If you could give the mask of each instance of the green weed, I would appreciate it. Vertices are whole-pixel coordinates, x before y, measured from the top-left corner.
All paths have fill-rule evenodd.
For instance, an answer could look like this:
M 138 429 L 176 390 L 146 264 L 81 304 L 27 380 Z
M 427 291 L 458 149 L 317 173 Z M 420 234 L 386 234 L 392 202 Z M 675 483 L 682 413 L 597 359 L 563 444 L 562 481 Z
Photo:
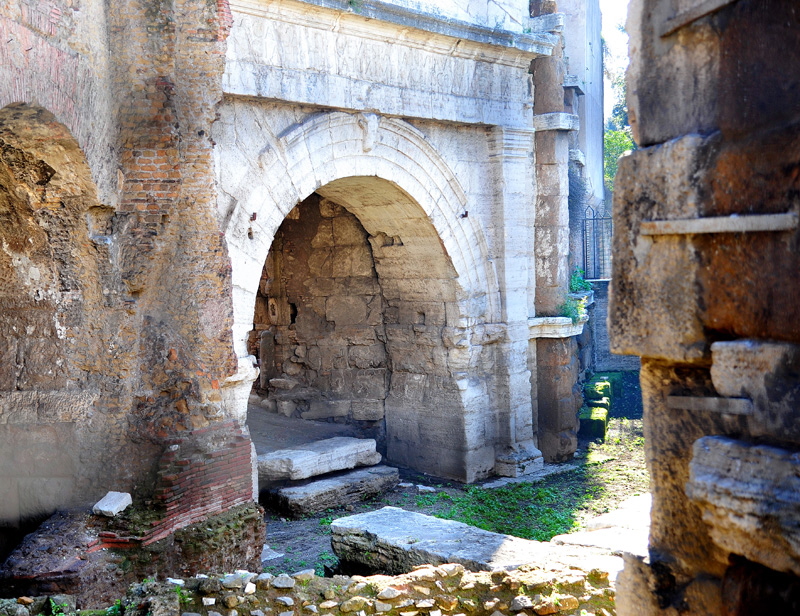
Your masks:
M 585 279 L 585 273 L 583 269 L 577 268 L 571 273 L 570 279 L 569 292 L 574 293 L 593 290 L 592 284 Z

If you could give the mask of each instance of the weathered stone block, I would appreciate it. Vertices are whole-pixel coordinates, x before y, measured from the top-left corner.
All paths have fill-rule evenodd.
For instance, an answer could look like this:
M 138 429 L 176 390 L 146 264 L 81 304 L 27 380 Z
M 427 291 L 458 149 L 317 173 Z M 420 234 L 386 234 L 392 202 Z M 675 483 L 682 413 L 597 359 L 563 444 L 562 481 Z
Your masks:
M 333 277 L 337 278 L 350 277 L 367 277 L 374 274 L 374 265 L 372 255 L 366 243 L 354 246 L 350 246 L 345 250 L 340 249 L 336 251 L 333 259 L 332 268 Z
M 125 510 L 128 506 L 132 504 L 132 499 L 130 494 L 121 492 L 109 491 L 104 497 L 93 506 L 92 512 L 97 515 L 101 515 L 109 517 L 113 517 Z
M 702 191 L 707 153 L 714 147 L 714 140 L 692 135 L 658 146 L 637 151 L 619 160 L 613 211 L 614 228 L 621 231 L 614 234 L 614 276 L 611 284 L 609 306 L 609 333 L 612 352 L 683 361 L 696 361 L 708 356 L 708 347 L 704 334 L 697 281 L 701 264 L 691 238 L 673 235 L 654 237 L 642 235 L 639 228 L 643 220 L 663 220 L 679 218 L 695 218 L 701 215 Z
M 608 420 L 608 410 L 601 407 L 590 407 L 586 406 L 581 409 L 578 415 L 580 426 L 578 436 L 594 440 L 597 439 L 604 442 L 606 433 Z
M 790 571 L 800 576 L 800 495 L 800 456 L 795 452 L 767 445 L 755 445 L 720 436 L 698 438 L 694 445 L 689 480 L 686 486 L 686 494 L 700 508 L 713 540 L 726 551 L 740 555 L 778 571 Z
M 797 406 L 800 399 L 800 346 L 792 344 L 749 340 L 738 340 L 727 342 L 716 342 L 711 346 L 712 358 L 711 377 L 717 392 L 724 396 L 735 398 L 744 397 L 753 401 L 753 413 L 748 420 L 751 436 L 770 436 L 784 440 L 800 442 L 800 416 L 797 412 Z
M 358 466 L 375 464 L 376 442 L 372 439 L 359 439 L 347 437 L 336 437 L 287 449 L 272 452 L 258 456 L 259 481 L 265 482 L 288 479 L 297 480 Z
M 548 563 L 571 564 L 583 569 L 589 569 L 593 560 L 606 566 L 611 562 L 618 563 L 614 557 L 605 557 L 587 548 L 558 546 L 489 532 L 461 523 L 437 518 L 392 507 L 385 507 L 379 510 L 335 520 L 331 525 L 331 543 L 334 551 L 341 560 L 392 574 L 408 572 L 418 565 L 456 563 L 474 571 L 489 571 L 515 568 L 524 563 Z
M 549 366 L 545 365 L 538 368 L 538 386 L 540 399 L 559 400 L 572 395 L 577 382 L 578 372 L 577 361 L 571 361 L 568 365 Z
M 324 419 L 336 417 L 347 417 L 350 413 L 350 400 L 315 400 L 310 402 L 308 411 L 302 412 L 300 414 L 303 419 Z
M 351 418 L 358 421 L 378 421 L 384 418 L 385 412 L 383 399 L 377 400 L 353 400 L 351 404 Z
M 352 367 L 362 369 L 384 367 L 387 358 L 386 347 L 382 344 L 374 344 L 369 346 L 356 346 L 348 348 L 348 358 L 349 362 Z
M 345 472 L 334 476 L 307 482 L 300 485 L 279 488 L 272 493 L 270 498 L 278 508 L 298 517 L 330 508 L 338 508 L 359 502 L 391 489 L 399 482 L 398 469 L 385 466 L 372 466 L 368 468 Z

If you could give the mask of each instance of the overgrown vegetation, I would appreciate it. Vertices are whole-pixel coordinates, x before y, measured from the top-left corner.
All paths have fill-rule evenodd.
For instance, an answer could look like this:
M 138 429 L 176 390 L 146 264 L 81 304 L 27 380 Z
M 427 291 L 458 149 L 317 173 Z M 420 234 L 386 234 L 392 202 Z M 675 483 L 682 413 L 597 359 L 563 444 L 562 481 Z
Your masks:
M 561 316 L 569 317 L 573 323 L 577 323 L 587 315 L 586 308 L 586 299 L 582 298 L 578 299 L 574 298 L 567 298 L 558 308 L 558 314 Z
M 585 271 L 580 268 L 575 268 L 571 274 L 570 278 L 569 291 L 573 293 L 593 290 L 592 284 L 585 279 Z
M 452 496 L 446 492 L 419 496 L 417 502 L 418 507 L 434 509 L 433 516 L 459 521 L 487 530 L 534 540 L 546 541 L 556 535 L 566 533 L 576 527 L 577 523 L 574 513 L 593 498 L 600 495 L 603 489 L 591 476 L 579 470 L 566 475 L 552 476 L 536 484 L 522 483 L 502 488 L 488 490 L 478 487 L 467 488 L 462 496 Z

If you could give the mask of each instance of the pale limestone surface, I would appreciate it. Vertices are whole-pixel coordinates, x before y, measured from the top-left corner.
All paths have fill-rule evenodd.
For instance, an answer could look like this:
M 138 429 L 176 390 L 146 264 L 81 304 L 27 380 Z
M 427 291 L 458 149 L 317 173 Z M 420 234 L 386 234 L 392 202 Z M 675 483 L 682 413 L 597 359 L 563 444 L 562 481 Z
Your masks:
M 376 442 L 372 439 L 361 439 L 346 437 L 335 437 L 285 449 L 258 455 L 259 481 L 264 482 L 288 479 L 293 480 L 304 479 L 344 469 L 377 464 L 381 460 L 375 449 Z
M 337 10 L 322 2 L 235 0 L 223 81 L 225 94 L 214 129 L 218 190 L 218 218 L 231 255 L 234 311 L 233 344 L 241 363 L 256 362 L 247 347 L 258 301 L 264 265 L 282 222 L 300 215 L 295 207 L 314 193 L 357 218 L 370 243 L 333 259 L 309 258 L 310 275 L 343 281 L 336 268 L 351 278 L 377 276 L 382 302 L 309 287 L 320 328 L 336 329 L 372 324 L 375 338 L 368 357 L 354 358 L 354 349 L 367 353 L 363 338 L 351 343 L 344 355 L 351 365 L 317 369 L 317 355 L 299 351 L 279 368 L 289 376 L 327 383 L 330 403 L 308 402 L 286 394 L 275 402 L 278 412 L 310 418 L 383 423 L 388 461 L 461 481 L 473 481 L 495 473 L 518 476 L 541 465 L 542 454 L 537 446 L 537 390 L 550 384 L 539 378 L 527 319 L 537 316 L 536 287 L 550 298 L 550 315 L 566 291 L 568 238 L 566 199 L 568 148 L 563 147 L 538 170 L 533 166 L 536 131 L 564 135 L 579 128 L 578 117 L 563 112 L 563 84 L 556 71 L 547 86 L 562 108 L 534 117 L 532 61 L 555 54 L 565 22 L 561 14 L 530 19 L 527 3 L 517 0 L 436 4 L 398 1 L 379 10 L 369 3 L 360 11 Z M 569 455 L 573 422 L 560 424 L 558 455 Z M 351 243 L 333 231 L 314 238 L 314 247 Z M 242 416 L 243 394 L 223 393 L 231 414 Z M 275 347 L 304 346 L 295 333 L 278 334 Z M 352 395 L 355 379 L 362 377 L 366 391 L 360 398 Z M 546 210 L 552 227 L 538 224 L 535 209 Z M 225 384 L 239 393 L 248 387 L 245 379 Z M 564 415 L 567 406 L 542 410 Z
M 395 574 L 409 571 L 419 564 L 431 564 L 458 563 L 473 571 L 486 571 L 512 569 L 523 564 L 573 565 L 585 570 L 596 568 L 615 573 L 621 568 L 622 559 L 587 548 L 572 546 L 557 546 L 547 543 L 532 541 L 486 531 L 461 523 L 437 518 L 392 507 L 385 507 L 380 510 L 334 520 L 331 525 L 333 550 L 341 560 L 357 562 Z
M 588 520 L 583 531 L 555 536 L 551 542 L 562 545 L 576 545 L 597 548 L 618 556 L 628 553 L 644 557 L 648 555 L 651 498 L 650 493 L 629 498 L 620 504 L 618 509 Z
M 125 510 L 128 506 L 132 504 L 132 498 L 130 494 L 121 492 L 109 491 L 104 497 L 93 506 L 92 512 L 98 515 L 103 515 L 109 517 L 113 517 Z

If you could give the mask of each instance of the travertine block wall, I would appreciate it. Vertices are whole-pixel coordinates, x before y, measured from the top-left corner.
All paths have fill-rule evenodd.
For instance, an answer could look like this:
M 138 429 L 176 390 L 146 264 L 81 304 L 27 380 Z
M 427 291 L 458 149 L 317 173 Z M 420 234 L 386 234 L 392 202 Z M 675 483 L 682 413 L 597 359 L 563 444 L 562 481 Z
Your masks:
M 306 419 L 348 418 L 381 422 L 388 388 L 388 358 L 386 344 L 385 314 L 389 307 L 384 302 L 367 233 L 357 218 L 335 203 L 314 194 L 296 207 L 278 229 L 265 266 L 256 302 L 256 327 L 250 336 L 259 342 L 264 329 L 274 336 L 274 350 L 271 355 L 253 348 L 263 373 L 278 375 L 279 380 L 260 389 L 281 413 Z
M 541 463 L 536 420 L 541 411 L 563 419 L 546 423 L 556 431 L 549 443 L 562 443 L 545 456 L 551 460 L 568 458 L 574 450 L 577 406 L 568 410 L 561 395 L 558 407 L 534 407 L 540 388 L 551 388 L 550 374 L 536 370 L 536 342 L 530 342 L 528 319 L 556 314 L 566 295 L 568 275 L 568 133 L 578 128 L 577 117 L 564 112 L 563 16 L 540 10 L 522 31 L 484 30 L 480 19 L 468 26 L 448 13 L 417 11 L 409 29 L 403 2 L 391 9 L 367 3 L 355 13 L 317 2 L 236 0 L 223 81 L 226 96 L 214 129 L 219 187 L 218 216 L 232 254 L 234 291 L 234 343 L 239 359 L 240 373 L 227 381 L 222 391 L 227 411 L 243 419 L 249 384 L 256 376 L 247 369 L 257 344 L 253 328 L 265 311 L 258 303 L 258 281 L 279 227 L 294 207 L 314 192 L 339 205 L 358 220 L 368 234 L 383 299 L 387 390 L 384 405 L 388 458 L 397 464 L 468 481 L 494 472 L 517 473 Z M 281 357 L 282 370 L 300 374 L 306 358 Z M 349 417 L 344 398 L 337 393 L 329 413 Z M 286 346 L 277 327 L 277 353 Z M 354 295 L 346 310 L 360 306 Z
M 620 587 L 619 614 L 751 614 L 796 612 L 797 575 L 794 522 L 797 518 L 792 463 L 798 452 L 798 395 L 798 284 L 785 282 L 798 271 L 798 165 L 800 114 L 796 105 L 785 103 L 785 93 L 800 89 L 800 47 L 797 36 L 800 16 L 794 1 L 678 2 L 635 0 L 630 8 L 631 64 L 628 76 L 629 105 L 635 136 L 642 149 L 621 160 L 614 206 L 615 241 L 610 313 L 612 348 L 641 356 L 647 455 L 654 487 L 649 561 L 629 560 Z

